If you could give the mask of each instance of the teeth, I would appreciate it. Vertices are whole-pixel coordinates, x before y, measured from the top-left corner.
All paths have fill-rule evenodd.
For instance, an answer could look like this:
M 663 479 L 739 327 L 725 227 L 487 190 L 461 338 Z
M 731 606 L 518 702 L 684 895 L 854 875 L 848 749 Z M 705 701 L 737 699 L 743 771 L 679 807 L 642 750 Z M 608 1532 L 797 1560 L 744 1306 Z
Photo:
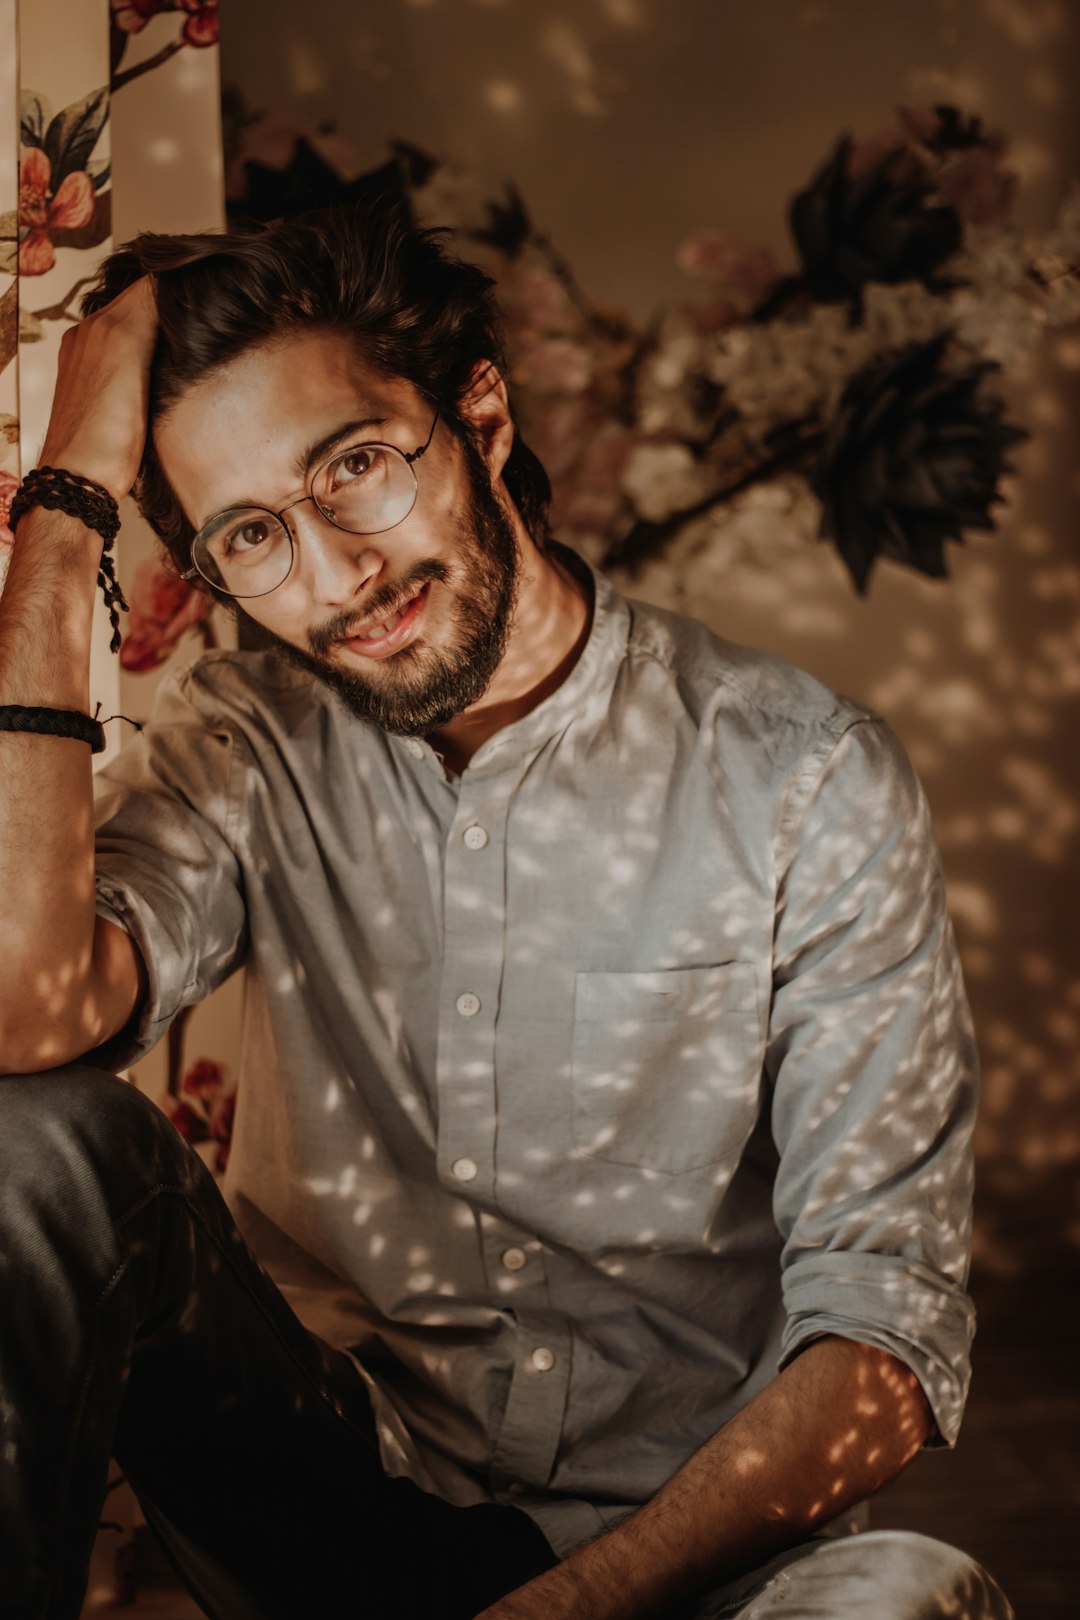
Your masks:
M 404 604 L 397 612 L 383 620 L 369 626 L 366 631 L 354 633 L 352 639 L 370 640 L 376 639 L 389 633 L 401 620 L 416 598 L 414 597 Z
M 368 630 L 360 634 L 355 638 L 365 640 L 376 639 L 389 633 L 400 621 L 404 614 L 404 608 L 391 617 L 374 625 L 370 626 Z

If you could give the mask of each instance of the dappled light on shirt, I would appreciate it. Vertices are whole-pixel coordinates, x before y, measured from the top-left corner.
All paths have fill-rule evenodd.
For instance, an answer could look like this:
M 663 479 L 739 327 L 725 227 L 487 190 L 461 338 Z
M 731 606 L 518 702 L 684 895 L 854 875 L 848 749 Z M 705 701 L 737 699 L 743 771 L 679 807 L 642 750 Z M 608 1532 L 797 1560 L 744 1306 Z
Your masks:
M 384 736 L 351 717 L 315 682 L 268 655 L 213 654 L 164 689 L 156 721 L 101 778 L 100 907 L 131 930 L 153 968 L 140 1046 L 244 961 L 243 1069 L 226 1187 L 241 1229 L 310 1330 L 362 1358 L 385 1443 L 413 1478 L 460 1503 L 490 1496 L 527 1506 L 557 1545 L 583 1541 L 645 1499 L 816 1335 L 855 1337 L 901 1358 L 928 1395 L 942 1439 L 954 1436 L 966 1394 L 972 1317 L 964 1289 L 974 1053 L 925 805 L 903 753 L 882 722 L 791 668 L 627 604 L 598 578 L 592 634 L 569 678 L 533 711 L 480 746 L 462 776 L 450 778 L 426 741 Z

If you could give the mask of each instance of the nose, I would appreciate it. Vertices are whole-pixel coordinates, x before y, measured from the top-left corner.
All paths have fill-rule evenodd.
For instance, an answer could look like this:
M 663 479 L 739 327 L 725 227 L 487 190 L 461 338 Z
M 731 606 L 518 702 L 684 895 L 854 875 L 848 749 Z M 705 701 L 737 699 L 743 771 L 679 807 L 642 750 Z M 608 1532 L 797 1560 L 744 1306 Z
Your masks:
M 349 605 L 358 594 L 374 582 L 384 565 L 384 556 L 370 543 L 374 537 L 350 533 L 338 528 L 322 515 L 309 495 L 289 507 L 295 554 L 293 574 L 305 584 L 314 601 L 323 607 L 338 608 Z

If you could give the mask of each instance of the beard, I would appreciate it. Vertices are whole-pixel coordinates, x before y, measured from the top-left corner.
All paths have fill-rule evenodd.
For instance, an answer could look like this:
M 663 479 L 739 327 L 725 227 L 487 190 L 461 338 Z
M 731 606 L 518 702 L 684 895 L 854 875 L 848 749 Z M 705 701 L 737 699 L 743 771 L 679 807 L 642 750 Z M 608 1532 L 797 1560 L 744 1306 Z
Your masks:
M 258 626 L 260 639 L 268 641 L 290 662 L 324 683 L 351 714 L 392 734 L 418 737 L 442 727 L 479 701 L 488 688 L 505 652 L 517 599 L 520 563 L 515 532 L 491 485 L 487 467 L 470 441 L 461 441 L 467 475 L 467 509 L 459 520 L 454 569 L 435 559 L 415 564 L 402 578 L 372 596 L 364 611 L 373 618 L 408 599 L 431 580 L 449 587 L 450 627 L 443 646 L 412 641 L 389 658 L 373 664 L 370 673 L 343 668 L 328 657 L 330 648 L 346 636 L 356 612 L 345 613 L 309 634 L 310 653 Z

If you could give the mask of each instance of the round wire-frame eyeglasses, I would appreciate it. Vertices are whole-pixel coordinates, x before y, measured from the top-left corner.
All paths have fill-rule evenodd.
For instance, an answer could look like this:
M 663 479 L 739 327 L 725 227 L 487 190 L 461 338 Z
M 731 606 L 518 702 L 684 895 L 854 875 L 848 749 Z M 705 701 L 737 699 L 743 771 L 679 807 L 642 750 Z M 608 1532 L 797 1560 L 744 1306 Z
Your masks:
M 327 521 L 344 532 L 364 534 L 384 533 L 399 525 L 412 512 L 418 490 L 414 464 L 421 459 L 431 443 L 441 411 L 436 409 L 428 435 L 424 443 L 407 454 L 396 446 L 377 441 L 361 441 L 338 450 L 317 465 L 308 476 L 308 493 L 279 511 L 252 504 L 225 509 L 207 521 L 193 538 L 191 545 L 191 567 L 180 575 L 185 580 L 201 577 L 223 594 L 243 599 L 270 594 L 284 583 L 291 573 L 295 559 L 296 543 L 290 527 L 285 521 L 285 513 L 310 500 Z M 407 508 L 389 523 L 376 528 L 365 527 L 361 529 L 339 522 L 333 510 L 320 502 L 314 491 L 321 475 L 329 466 L 357 451 L 371 449 L 388 450 L 408 467 L 413 479 L 413 494 Z M 213 578 L 199 566 L 198 551 L 202 538 L 233 511 L 246 513 L 261 512 L 276 519 L 288 540 L 290 549 L 288 565 L 279 580 L 266 590 L 249 594 L 229 591 L 218 578 Z

